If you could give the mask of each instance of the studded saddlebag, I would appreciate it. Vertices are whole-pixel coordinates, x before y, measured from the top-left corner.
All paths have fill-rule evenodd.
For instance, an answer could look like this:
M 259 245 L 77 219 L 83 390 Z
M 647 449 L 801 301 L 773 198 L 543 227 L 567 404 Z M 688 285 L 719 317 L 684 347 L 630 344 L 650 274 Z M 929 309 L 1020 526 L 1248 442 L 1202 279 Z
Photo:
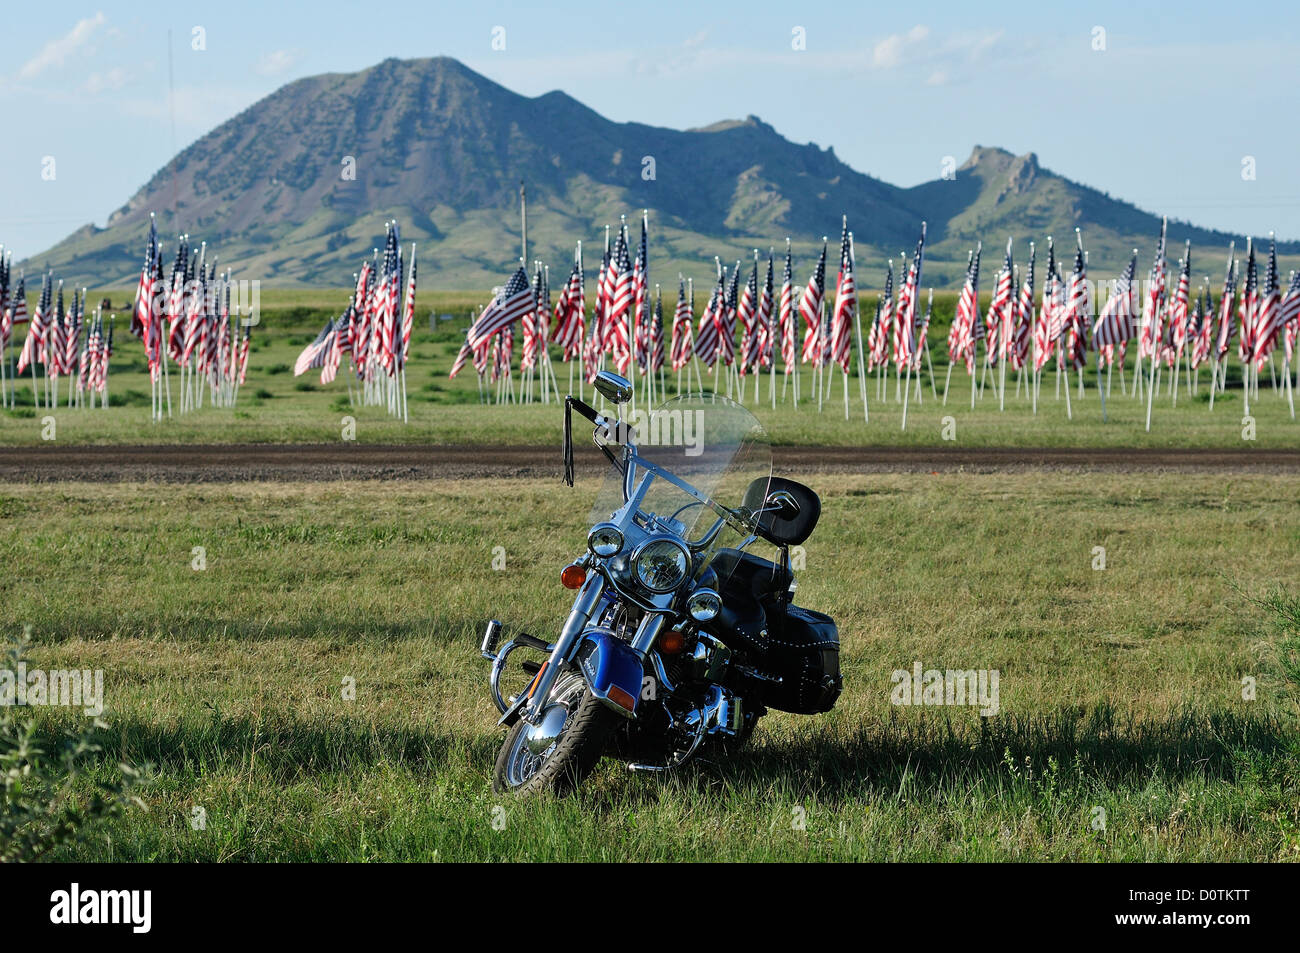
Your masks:
M 770 707 L 793 713 L 810 714 L 829 711 L 838 699 L 842 686 L 839 664 L 839 638 L 835 622 L 827 615 L 793 605 L 769 611 L 767 646 L 764 668 L 783 677 L 780 685 L 768 685 L 764 692 L 764 702 Z

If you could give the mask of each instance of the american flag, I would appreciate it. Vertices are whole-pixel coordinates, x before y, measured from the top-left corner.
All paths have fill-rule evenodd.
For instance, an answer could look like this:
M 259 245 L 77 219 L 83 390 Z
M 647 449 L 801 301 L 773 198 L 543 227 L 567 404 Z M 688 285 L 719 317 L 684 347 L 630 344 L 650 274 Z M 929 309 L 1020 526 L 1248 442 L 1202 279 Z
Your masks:
M 4 252 L 3 245 L 0 245 L 0 352 L 7 346 L 12 326 L 11 321 L 12 316 L 10 306 L 11 264 L 10 257 Z
M 737 312 L 742 332 L 741 345 L 741 356 L 739 372 L 744 377 L 758 358 L 758 350 L 754 346 L 756 335 L 755 323 L 758 293 L 757 283 L 758 253 L 755 249 L 753 266 L 744 290 L 740 293 Z M 736 277 L 738 283 L 739 262 Z
M 770 247 L 765 282 L 759 298 L 758 321 L 758 332 L 760 336 L 760 352 L 759 361 L 764 368 L 772 366 L 774 358 L 774 267 L 773 252 Z
M 636 346 L 638 364 L 644 365 L 644 352 L 647 345 L 645 332 L 648 326 L 649 312 L 646 306 L 648 301 L 648 251 L 647 246 L 648 212 L 643 210 L 640 241 L 636 258 L 633 268 L 631 292 L 633 300 L 634 316 L 634 324 L 637 334 Z
M 351 328 L 354 310 L 350 303 L 335 324 L 333 332 L 330 336 L 330 344 L 329 351 L 321 365 L 320 383 L 326 386 L 334 380 L 342 360 L 342 355 L 351 346 L 347 343 L 351 338 Z
M 933 305 L 933 287 L 929 291 L 927 306 L 919 329 L 913 369 L 919 374 L 921 369 L 921 359 L 926 350 L 928 331 L 932 319 Z
M 7 348 L 14 328 L 20 323 L 24 323 L 27 319 L 25 281 L 25 274 L 20 274 L 19 282 L 16 290 L 10 295 L 4 318 L 4 332 L 0 344 L 0 350 Z
M 603 318 L 605 339 L 604 350 L 612 353 L 615 364 L 621 374 L 627 374 L 632 357 L 632 345 L 627 324 L 627 317 L 632 301 L 632 276 L 627 243 L 626 226 L 622 226 L 604 281 L 607 290 L 606 311 Z
M 878 367 L 888 359 L 889 341 L 889 328 L 893 321 L 893 261 L 885 261 L 885 287 L 884 294 L 876 298 L 876 315 L 871 322 L 871 332 L 867 334 L 867 367 L 871 369 Z M 970 270 L 970 257 L 966 258 L 966 271 Z
M 867 346 L 867 371 L 873 370 L 885 361 L 884 333 L 882 329 L 882 316 L 884 295 L 878 293 L 874 316 L 868 333 Z M 892 279 L 892 262 L 890 275 Z
M 1138 359 L 1148 359 L 1155 353 L 1155 349 L 1161 337 L 1161 321 L 1162 305 L 1165 292 L 1166 264 L 1166 242 L 1167 222 L 1162 220 L 1162 227 L 1152 267 L 1149 276 L 1148 294 L 1144 301 L 1141 333 L 1139 338 Z
M 827 246 L 824 242 L 819 261 L 802 294 L 799 305 L 799 312 L 805 323 L 805 334 L 802 350 L 802 359 L 804 363 L 820 360 L 821 309 L 825 290 L 825 271 Z
M 1207 300 L 1208 291 L 1198 294 L 1189 322 L 1189 333 L 1191 337 L 1190 363 L 1194 371 L 1207 359 L 1210 349 L 1212 323 L 1210 306 Z
M 837 276 L 836 297 L 831 323 L 830 342 L 830 358 L 841 366 L 842 370 L 847 373 L 851 356 L 850 335 L 857 306 L 857 295 L 855 279 L 852 242 L 847 227 L 847 215 L 842 218 L 842 230 L 839 271 Z
M 1133 336 L 1135 329 L 1132 303 L 1137 254 L 1135 250 L 1125 271 L 1113 288 L 1093 330 L 1093 348 L 1122 346 Z
M 161 249 L 155 246 L 152 260 L 142 272 L 142 287 L 136 305 L 138 318 L 143 326 L 143 342 L 152 381 L 156 382 L 160 376 L 163 353 L 162 332 L 164 288 Z
M 898 367 L 909 366 L 916 352 L 916 342 L 915 329 L 918 297 L 926 232 L 926 225 L 923 221 L 920 236 L 906 277 L 900 290 L 898 305 L 895 321 L 895 362 Z
M 493 301 L 485 308 L 469 330 L 466 344 L 472 351 L 490 342 L 495 335 L 521 318 L 533 305 L 531 288 L 522 264 L 513 274 L 504 288 L 500 289 Z
M 585 332 L 586 321 L 585 312 L 585 291 L 581 248 L 580 243 L 575 252 L 575 259 L 571 274 L 555 306 L 555 342 L 561 347 L 563 360 L 567 362 L 580 352 Z
M 1236 292 L 1235 261 L 1234 248 L 1230 246 L 1222 294 L 1219 305 L 1219 320 L 1215 351 L 1217 358 L 1221 361 L 1228 352 L 1234 332 L 1234 316 L 1233 305 Z
M 588 379 L 593 381 L 598 369 L 597 365 L 605 352 L 606 336 L 606 315 L 609 309 L 609 289 L 607 277 L 610 273 L 611 261 L 611 249 L 609 237 L 609 226 L 605 228 L 605 246 L 596 286 L 596 299 L 594 305 L 591 329 L 584 347 L 584 358 Z
M 44 344 L 52 291 L 52 276 L 48 272 L 42 279 L 42 288 L 35 311 L 32 316 L 17 367 L 17 373 L 22 374 L 29 364 L 40 363 L 44 355 Z M 24 283 L 20 278 L 20 288 Z
M 153 296 L 152 289 L 152 282 L 155 260 L 159 254 L 157 234 L 155 222 L 151 214 L 149 230 L 146 240 L 146 248 L 135 300 L 129 331 L 133 335 L 144 339 L 150 321 Z
M 714 316 L 718 326 L 718 357 L 729 367 L 734 363 L 735 351 L 735 337 L 737 318 L 739 283 L 739 277 L 741 262 L 737 261 L 732 273 L 727 293 L 724 297 L 722 310 Z
M 796 334 L 792 259 L 789 239 L 787 239 L 787 247 L 780 298 L 778 308 L 778 316 L 781 338 L 781 351 L 785 374 L 791 373 L 794 369 L 797 358 L 795 344 Z
M 1168 306 L 1168 324 L 1169 328 L 1171 359 L 1184 347 L 1187 337 L 1187 325 L 1190 290 L 1190 240 L 1186 245 L 1175 293 Z
M 1012 252 L 1012 239 L 1008 238 L 1004 264 L 996 276 L 994 289 L 986 319 L 987 345 L 990 365 L 995 366 L 1006 354 L 1009 342 L 1015 291 Z
M 240 348 L 238 377 L 238 381 L 241 385 L 245 382 L 251 345 L 251 326 L 245 326 Z
M 1288 290 L 1281 300 L 1279 322 L 1284 329 L 1285 363 L 1289 366 L 1292 360 L 1297 333 L 1300 329 L 1300 272 L 1293 272 Z
M 959 360 L 964 363 L 968 372 L 973 374 L 976 342 L 982 331 L 978 311 L 978 283 L 982 246 L 980 242 L 969 259 L 966 276 L 959 298 L 953 322 L 950 328 L 948 344 L 950 364 Z
M 79 362 L 81 347 L 81 335 L 85 304 L 86 289 L 83 288 L 80 297 L 74 288 L 72 299 L 72 306 L 68 316 L 67 325 L 65 329 L 65 344 L 62 365 L 64 373 L 71 374 L 79 370 Z
M 649 358 L 649 369 L 653 372 L 659 372 L 664 366 L 664 346 L 662 297 L 657 287 L 648 346 Z
M 97 315 L 92 324 L 87 339 L 87 359 L 86 388 L 92 391 L 101 391 L 103 374 L 103 336 L 102 317 Z
M 1036 259 L 1035 245 L 1031 241 L 1029 259 L 1024 281 L 1021 286 L 1018 300 L 1015 306 L 1015 324 L 1012 337 L 1009 359 L 1012 367 L 1018 370 L 1026 366 L 1028 359 L 1028 351 L 1034 323 L 1034 300 Z
M 215 339 L 216 358 L 211 369 L 214 377 L 220 380 L 226 376 L 229 356 L 230 340 L 229 289 L 227 284 L 225 303 L 222 312 L 218 318 Z M 336 346 L 337 334 L 332 346 Z
M 1238 315 L 1241 327 L 1239 338 L 1239 357 L 1243 362 L 1247 361 L 1254 352 L 1255 342 L 1256 315 L 1258 309 L 1257 268 L 1253 243 L 1248 237 L 1247 246 L 1247 263 L 1246 280 L 1240 300 Z
M 544 279 L 542 265 L 539 260 L 536 265 L 532 288 L 534 306 L 521 318 L 522 343 L 521 370 L 527 370 L 535 366 L 537 347 L 536 339 L 537 333 L 537 317 L 542 308 L 543 284 Z
M 380 361 L 385 371 L 391 374 L 397 365 L 401 344 L 397 325 L 398 317 L 397 309 L 400 279 L 402 268 L 397 224 L 390 222 L 387 232 L 384 263 L 381 275 L 379 327 L 381 331 L 380 344 Z
M 183 354 L 185 338 L 187 331 L 187 284 L 191 270 L 187 238 L 181 235 L 178 239 L 177 253 L 173 262 L 166 302 L 166 312 L 168 319 L 168 354 L 175 361 L 179 361 Z
M 200 358 L 204 352 L 200 345 L 201 339 L 205 334 L 203 325 L 206 291 L 203 280 L 205 272 L 202 257 L 205 250 L 201 248 L 197 264 L 188 263 L 185 270 L 184 291 L 184 335 L 180 361 L 181 365 L 188 367 L 197 347 Z M 199 275 L 197 279 L 190 278 L 195 274 Z
M 1262 368 L 1276 343 L 1277 336 L 1283 324 L 1280 311 L 1281 291 L 1277 268 L 1275 240 L 1271 239 L 1268 269 L 1266 273 L 1263 293 L 1260 303 L 1254 331 L 1253 359 L 1258 370 Z
M 670 357 L 672 370 L 679 371 L 690 358 L 693 351 L 693 325 L 692 302 L 688 299 L 684 278 L 679 273 L 679 293 L 671 331 Z
M 50 324 L 49 335 L 45 349 L 45 362 L 48 374 L 56 376 L 60 375 L 65 349 L 65 320 L 64 283 L 60 279 L 57 290 L 57 302 Z
M 306 346 L 294 363 L 294 376 L 300 376 L 310 369 L 318 369 L 324 366 L 327 357 L 333 345 L 333 336 L 335 328 L 335 320 L 329 319 L 313 341 Z
M 718 359 L 719 345 L 719 333 L 716 315 L 724 306 L 725 291 L 723 271 L 719 262 L 717 281 L 708 303 L 701 316 L 695 346 L 695 353 L 707 367 L 712 368 Z
M 399 370 L 403 368 L 409 348 L 415 313 L 417 276 L 415 244 L 411 244 L 411 260 L 408 272 L 408 278 L 402 315 L 401 330 L 401 342 L 397 366 Z M 347 330 L 350 335 L 350 324 Z
M 1069 338 L 1068 349 L 1073 366 L 1078 370 L 1083 368 L 1086 363 L 1087 341 L 1090 330 L 1090 312 L 1086 279 L 1086 266 L 1080 232 L 1076 229 L 1077 242 L 1075 263 L 1070 276 L 1068 301 L 1067 305 Z
M 359 378 L 365 379 L 371 348 L 371 292 L 374 280 L 374 270 L 371 262 L 366 260 L 357 276 L 357 282 L 353 297 L 355 312 L 352 333 L 352 361 L 354 372 Z
M 495 382 L 501 375 L 509 375 L 511 366 L 514 340 L 514 326 L 510 325 L 501 329 L 492 341 L 491 381 Z
M 469 357 L 473 356 L 475 365 L 481 374 L 485 367 L 489 349 L 499 332 L 521 318 L 533 305 L 533 293 L 522 264 L 516 270 L 503 288 L 498 289 L 494 298 L 482 311 L 466 333 L 466 338 L 448 376 L 454 378 Z

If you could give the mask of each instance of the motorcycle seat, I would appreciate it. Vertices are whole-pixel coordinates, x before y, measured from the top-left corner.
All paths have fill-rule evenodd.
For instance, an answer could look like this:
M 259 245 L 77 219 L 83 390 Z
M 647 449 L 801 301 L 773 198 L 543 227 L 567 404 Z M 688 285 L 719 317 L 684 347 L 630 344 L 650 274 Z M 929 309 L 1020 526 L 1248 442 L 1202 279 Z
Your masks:
M 789 589 L 793 575 L 781 566 L 741 550 L 725 548 L 717 551 L 712 561 L 711 566 L 724 588 L 746 593 L 757 601 L 761 602 Z

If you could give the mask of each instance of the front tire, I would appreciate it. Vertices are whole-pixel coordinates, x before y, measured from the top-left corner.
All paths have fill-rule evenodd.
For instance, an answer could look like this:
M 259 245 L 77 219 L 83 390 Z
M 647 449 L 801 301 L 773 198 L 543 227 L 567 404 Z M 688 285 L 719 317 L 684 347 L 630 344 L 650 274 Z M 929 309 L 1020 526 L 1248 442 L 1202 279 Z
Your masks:
M 589 691 L 581 675 L 575 673 L 560 677 L 554 687 L 538 725 L 533 725 L 521 719 L 510 728 L 498 755 L 493 774 L 493 791 L 524 796 L 544 793 L 560 796 L 568 795 L 592 771 L 602 755 L 608 735 L 615 726 L 617 716 Z

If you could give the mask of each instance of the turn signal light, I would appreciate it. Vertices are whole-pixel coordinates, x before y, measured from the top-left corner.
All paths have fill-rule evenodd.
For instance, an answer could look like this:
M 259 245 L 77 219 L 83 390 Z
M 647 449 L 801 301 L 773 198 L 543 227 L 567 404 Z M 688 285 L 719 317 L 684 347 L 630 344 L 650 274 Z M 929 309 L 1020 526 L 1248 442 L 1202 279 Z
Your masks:
M 681 631 L 675 629 L 664 632 L 658 639 L 658 648 L 663 654 L 672 655 L 678 654 L 683 650 L 685 641 L 684 635 Z
M 635 699 L 633 696 L 616 685 L 610 685 L 608 691 L 608 698 L 629 712 L 633 712 L 635 708 Z
M 561 573 L 561 581 L 563 586 L 569 589 L 574 590 L 581 588 L 585 582 L 586 576 L 586 568 L 578 564 L 570 564 L 563 569 Z

